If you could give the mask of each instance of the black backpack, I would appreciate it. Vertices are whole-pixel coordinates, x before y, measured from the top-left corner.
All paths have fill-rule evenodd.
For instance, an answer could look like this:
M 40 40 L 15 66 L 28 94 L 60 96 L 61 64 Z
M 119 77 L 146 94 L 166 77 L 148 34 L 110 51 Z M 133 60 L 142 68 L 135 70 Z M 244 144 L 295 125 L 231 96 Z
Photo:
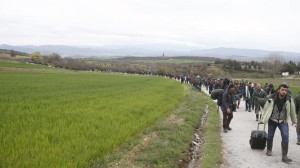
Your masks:
M 223 95 L 224 90 L 222 89 L 214 89 L 211 93 L 211 97 L 214 101 L 215 100 L 219 99 L 219 96 L 222 95 Z
M 211 93 L 211 97 L 213 100 L 217 100 L 217 104 L 218 106 L 222 106 L 222 99 L 224 91 L 223 89 L 214 89 Z

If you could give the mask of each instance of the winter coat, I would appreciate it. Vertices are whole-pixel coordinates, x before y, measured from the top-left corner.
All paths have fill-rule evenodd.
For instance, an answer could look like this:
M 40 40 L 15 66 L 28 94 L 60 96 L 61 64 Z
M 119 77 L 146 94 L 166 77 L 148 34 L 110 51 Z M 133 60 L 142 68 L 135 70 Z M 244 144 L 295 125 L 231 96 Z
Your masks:
M 261 104 L 266 104 L 262 102 L 266 101 L 267 93 L 263 90 L 260 91 L 260 92 L 257 90 L 255 90 L 253 94 L 253 98 L 255 106 L 258 106 L 256 107 L 260 106 L 264 107 L 265 106 Z
M 261 119 L 260 121 L 265 124 L 266 123 L 268 122 L 271 116 L 273 111 L 274 103 L 278 93 L 276 93 L 268 97 L 268 99 L 265 105 L 263 110 L 263 114 Z M 283 121 L 283 122 L 287 123 L 289 118 L 290 118 L 293 124 L 296 124 L 297 122 L 296 114 L 295 109 L 295 105 L 293 100 L 289 94 L 288 93 L 286 101 L 283 107 L 284 108 L 286 108 L 287 115 L 287 119 Z
M 234 103 L 235 103 L 235 99 L 234 94 L 230 93 L 228 89 L 228 88 L 224 91 L 222 99 L 222 103 L 221 110 L 224 112 L 226 112 L 229 107 L 231 111 L 232 111 Z

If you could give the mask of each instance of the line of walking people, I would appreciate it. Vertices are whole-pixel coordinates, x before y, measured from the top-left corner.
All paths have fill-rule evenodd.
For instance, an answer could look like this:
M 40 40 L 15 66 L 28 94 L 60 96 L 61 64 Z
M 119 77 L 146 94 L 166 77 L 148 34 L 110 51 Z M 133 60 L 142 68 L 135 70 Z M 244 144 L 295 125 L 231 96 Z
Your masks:
M 245 111 L 251 112 L 253 109 L 255 112 L 256 121 L 263 124 L 268 124 L 267 145 L 267 156 L 272 156 L 273 140 L 276 129 L 278 127 L 281 133 L 282 140 L 281 144 L 282 154 L 282 161 L 286 163 L 293 162 L 287 156 L 289 144 L 289 129 L 288 120 L 291 120 L 292 125 L 297 128 L 297 145 L 300 145 L 300 127 L 297 123 L 300 119 L 300 93 L 297 93 L 294 100 L 292 97 L 292 93 L 290 89 L 287 84 L 283 83 L 275 90 L 273 84 L 266 83 L 263 87 L 260 83 L 245 82 L 241 82 L 229 80 L 225 78 L 225 80 L 221 79 L 210 80 L 209 82 L 203 82 L 209 85 L 205 87 L 210 90 L 210 94 L 214 94 L 213 90 L 219 88 L 220 83 L 222 83 L 221 88 L 225 89 L 222 94 L 222 103 L 218 104 L 221 108 L 223 115 L 223 128 L 224 134 L 232 130 L 230 123 L 233 117 L 233 113 L 235 110 L 235 108 L 239 108 L 240 100 L 243 97 L 245 101 L 246 108 Z

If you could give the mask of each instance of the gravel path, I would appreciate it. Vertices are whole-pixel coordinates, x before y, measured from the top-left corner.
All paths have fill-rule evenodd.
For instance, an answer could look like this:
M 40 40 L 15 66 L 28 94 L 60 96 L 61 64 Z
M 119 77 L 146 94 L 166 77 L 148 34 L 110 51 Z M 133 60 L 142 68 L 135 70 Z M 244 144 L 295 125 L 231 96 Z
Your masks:
M 225 163 L 222 167 L 227 168 L 266 168 L 268 167 L 273 168 L 300 168 L 300 146 L 296 144 L 297 140 L 296 132 L 296 128 L 290 125 L 289 132 L 290 139 L 288 157 L 294 161 L 290 164 L 286 164 L 281 161 L 281 139 L 280 130 L 276 129 L 275 135 L 273 143 L 273 156 L 265 156 L 266 150 L 251 150 L 249 142 L 251 131 L 257 129 L 257 121 L 255 121 L 255 115 L 254 111 L 250 112 L 245 111 L 245 102 L 241 100 L 240 109 L 237 109 L 237 112 L 234 112 L 232 120 L 230 126 L 232 130 L 225 134 L 221 129 L 221 136 L 223 140 L 224 153 L 224 157 Z M 204 87 L 203 91 L 208 94 L 208 93 Z M 222 113 L 220 111 L 221 120 L 222 124 Z M 260 125 L 260 129 L 263 129 L 263 125 Z M 266 130 L 267 132 L 267 125 Z

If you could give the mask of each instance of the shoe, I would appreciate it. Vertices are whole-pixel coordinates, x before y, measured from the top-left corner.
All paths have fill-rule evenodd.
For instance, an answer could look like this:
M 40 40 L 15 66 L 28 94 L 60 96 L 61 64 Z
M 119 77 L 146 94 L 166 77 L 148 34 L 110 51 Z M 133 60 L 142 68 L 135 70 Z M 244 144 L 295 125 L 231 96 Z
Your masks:
M 290 159 L 286 156 L 282 156 L 282 161 L 288 164 L 292 162 L 292 159 Z
M 299 141 L 295 144 L 300 145 L 300 141 Z
M 233 129 L 230 127 L 226 128 L 230 131 Z
M 273 143 L 273 139 L 269 140 L 268 138 L 267 140 L 267 150 L 266 155 L 268 156 L 272 156 L 272 151 Z
M 228 132 L 226 128 L 224 128 L 223 131 L 225 133 L 227 133 Z
M 258 119 L 255 120 L 258 121 Z
M 267 149 L 266 155 L 268 156 L 272 156 L 272 151 L 268 150 Z
M 245 109 L 245 111 L 248 111 L 248 109 Z
M 239 109 L 239 106 L 237 106 L 237 109 Z
M 287 157 L 288 149 L 288 143 L 284 142 L 281 143 L 282 149 L 282 161 L 288 164 L 292 162 L 292 159 L 291 159 Z
M 251 110 L 248 110 L 248 112 L 251 112 Z

